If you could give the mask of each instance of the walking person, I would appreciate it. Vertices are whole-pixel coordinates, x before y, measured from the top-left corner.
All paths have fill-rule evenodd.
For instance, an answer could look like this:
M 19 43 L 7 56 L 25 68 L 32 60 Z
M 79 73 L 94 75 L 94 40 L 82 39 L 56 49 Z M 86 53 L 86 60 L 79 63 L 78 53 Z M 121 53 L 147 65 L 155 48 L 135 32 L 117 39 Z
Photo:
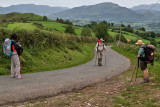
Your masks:
M 17 34 L 13 33 L 11 36 L 12 44 L 11 45 L 11 49 L 13 53 L 12 52 L 11 61 L 11 77 L 14 78 L 20 78 L 18 79 L 22 78 L 22 75 L 20 75 L 20 63 L 19 56 L 17 55 L 21 55 L 23 50 L 24 49 L 20 46 L 22 45 L 20 45 L 16 42 L 18 38 Z
M 96 53 L 98 56 L 98 66 L 102 66 L 102 64 L 103 52 L 106 51 L 106 46 L 105 46 L 103 38 L 101 38 L 99 42 L 97 42 L 95 49 Z
M 146 46 L 144 44 L 142 40 L 138 40 L 137 44 L 136 42 L 135 44 L 139 46 L 140 49 L 139 49 L 137 57 L 138 59 L 139 62 L 140 60 L 140 66 L 142 71 L 143 69 L 144 75 L 144 81 L 141 83 L 149 83 L 149 77 L 148 73 L 147 64 L 143 59 L 145 59 L 145 50 L 144 50 Z

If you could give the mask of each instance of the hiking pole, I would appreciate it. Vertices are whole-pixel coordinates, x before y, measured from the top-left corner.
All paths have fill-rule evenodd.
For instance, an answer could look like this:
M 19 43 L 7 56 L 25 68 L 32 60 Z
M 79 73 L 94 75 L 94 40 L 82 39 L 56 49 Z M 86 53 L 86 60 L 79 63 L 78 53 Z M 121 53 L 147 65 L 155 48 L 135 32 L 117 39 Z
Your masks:
M 138 59 L 138 63 L 137 61 L 138 65 L 136 75 L 136 76 L 135 83 L 138 75 L 139 63 L 139 57 Z
M 97 57 L 97 51 L 96 54 L 95 65 L 96 67 Z
M 106 49 L 105 51 L 105 67 L 106 65 Z
M 22 62 L 21 57 L 20 55 L 20 59 L 21 67 L 21 78 L 22 76 Z
M 132 74 L 131 81 L 132 82 L 133 77 L 136 69 L 137 67 L 137 62 L 134 69 L 134 70 Z

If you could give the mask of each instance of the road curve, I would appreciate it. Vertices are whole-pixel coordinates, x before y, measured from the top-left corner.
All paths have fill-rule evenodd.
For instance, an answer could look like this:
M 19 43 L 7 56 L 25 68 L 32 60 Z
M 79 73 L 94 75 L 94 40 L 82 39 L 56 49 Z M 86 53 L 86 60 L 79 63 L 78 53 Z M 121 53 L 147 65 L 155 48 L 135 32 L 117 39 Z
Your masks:
M 10 76 L 0 76 L 0 106 L 10 103 L 17 102 L 25 101 L 30 99 L 34 99 L 40 97 L 47 97 L 54 96 L 60 93 L 71 91 L 75 89 L 80 89 L 92 84 L 100 82 L 102 82 L 120 74 L 129 69 L 130 65 L 130 61 L 126 58 L 118 53 L 114 51 L 109 47 L 107 47 L 106 62 L 106 67 L 105 64 L 105 60 L 103 60 L 103 67 L 95 66 L 95 58 L 91 61 L 85 64 L 78 66 L 70 68 L 59 70 L 50 71 L 37 73 L 25 74 L 23 79 L 18 79 L 10 78 Z M 102 58 L 105 59 L 105 58 L 106 57 Z

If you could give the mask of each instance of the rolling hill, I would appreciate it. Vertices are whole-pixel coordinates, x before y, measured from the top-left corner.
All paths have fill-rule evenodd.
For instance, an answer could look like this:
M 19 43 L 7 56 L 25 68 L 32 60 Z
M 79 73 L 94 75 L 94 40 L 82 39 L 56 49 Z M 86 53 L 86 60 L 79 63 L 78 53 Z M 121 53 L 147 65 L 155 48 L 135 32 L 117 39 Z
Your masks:
M 5 14 L 14 12 L 25 13 L 32 13 L 40 15 L 44 16 L 42 15 L 48 15 L 59 12 L 69 9 L 70 8 L 64 7 L 51 7 L 46 5 L 42 5 L 28 4 L 22 4 L 18 5 L 14 5 L 7 7 L 0 7 L 0 14 Z
M 34 20 L 42 20 L 43 17 L 42 16 L 31 13 L 8 13 L 10 14 L 6 14 L 0 15 L 0 23 L 3 22 L 14 22 L 25 21 L 23 20 L 27 21 L 31 20 L 29 21 Z
M 154 6 L 156 4 L 153 4 L 149 5 L 141 5 L 135 6 L 130 9 L 134 10 L 147 10 Z M 158 4 L 151 10 L 156 11 L 160 11 L 160 4 Z
M 77 7 L 67 10 L 57 13 L 50 15 L 49 18 L 55 19 L 57 17 L 65 19 L 84 20 L 84 19 L 87 20 L 101 21 L 104 20 L 112 22 L 121 22 L 119 21 L 128 22 L 136 22 L 143 21 L 141 22 L 148 21 L 159 21 L 160 17 L 153 13 L 147 14 L 142 19 L 143 14 L 137 12 L 133 10 L 123 7 L 120 6 L 116 4 L 108 2 L 106 2 L 104 3 L 97 4 L 95 5 L 85 6 Z

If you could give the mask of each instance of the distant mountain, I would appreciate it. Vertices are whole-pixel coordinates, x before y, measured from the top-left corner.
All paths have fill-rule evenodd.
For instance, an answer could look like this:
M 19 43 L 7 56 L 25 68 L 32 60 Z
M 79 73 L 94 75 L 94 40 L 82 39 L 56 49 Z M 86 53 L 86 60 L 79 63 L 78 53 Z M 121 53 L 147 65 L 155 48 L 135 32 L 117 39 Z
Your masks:
M 64 7 L 52 7 L 45 5 L 41 5 L 27 4 L 21 4 L 19 5 L 14 5 L 7 7 L 0 7 L 0 14 L 5 14 L 14 12 L 25 13 L 32 13 L 37 14 L 42 16 L 44 15 L 48 15 L 59 12 L 69 9 L 70 8 Z
M 147 10 L 154 6 L 156 4 L 152 4 L 150 5 L 142 5 L 136 6 L 130 9 L 135 10 Z M 151 9 L 155 11 L 160 11 L 160 4 L 158 4 L 153 8 Z
M 57 17 L 65 19 L 83 20 L 89 20 L 102 21 L 102 20 L 118 22 L 123 21 L 132 21 L 130 22 L 140 21 L 157 20 L 157 16 L 151 13 L 152 14 L 147 14 L 144 18 L 140 17 L 143 15 L 137 12 L 130 9 L 124 7 L 120 7 L 119 5 L 113 3 L 107 2 L 106 3 L 102 3 L 94 5 L 87 6 L 83 6 L 74 8 L 57 13 L 53 14 L 47 17 L 54 19 Z M 159 18 L 158 19 L 159 21 Z

